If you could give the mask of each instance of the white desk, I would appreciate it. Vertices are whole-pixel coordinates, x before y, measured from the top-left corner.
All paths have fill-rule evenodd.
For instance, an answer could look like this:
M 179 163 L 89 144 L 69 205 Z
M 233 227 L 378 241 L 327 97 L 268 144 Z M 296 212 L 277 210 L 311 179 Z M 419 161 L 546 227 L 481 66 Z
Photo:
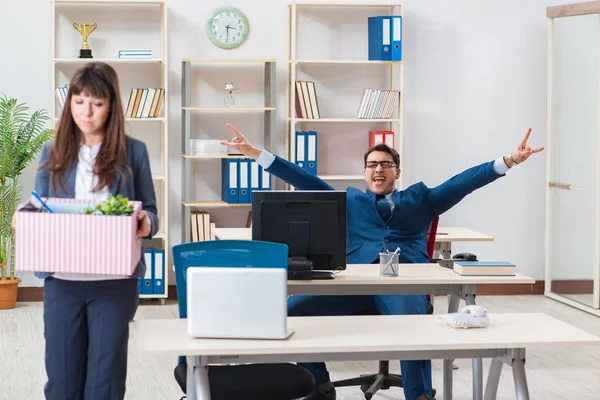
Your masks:
M 378 264 L 348 264 L 346 270 L 339 272 L 333 280 L 288 280 L 288 295 L 362 295 L 385 294 L 420 294 L 449 295 L 448 312 L 457 312 L 461 298 L 468 305 L 475 304 L 476 285 L 493 284 L 535 284 L 535 279 L 521 274 L 513 276 L 462 276 L 447 268 L 443 268 L 437 264 L 399 264 L 399 277 L 380 277 Z M 483 396 L 483 370 L 481 358 L 474 358 L 472 363 L 474 400 L 481 400 Z M 452 359 L 444 359 L 444 400 L 452 400 Z
M 529 400 L 525 369 L 525 348 L 565 345 L 600 345 L 599 338 L 552 317 L 538 313 L 532 314 L 490 314 L 490 326 L 484 329 L 456 329 L 436 323 L 433 315 L 391 316 L 301 317 L 288 317 L 288 326 L 295 328 L 295 333 L 287 340 L 192 339 L 187 335 L 187 319 L 158 319 L 136 320 L 130 323 L 131 333 L 142 352 L 158 355 L 188 356 L 187 400 L 210 400 L 207 365 L 212 364 L 338 361 L 392 359 L 493 358 L 485 393 L 485 400 L 495 400 L 502 366 L 506 363 L 512 367 L 518 400 Z M 444 370 L 444 381 L 448 371 Z
M 438 227 L 436 237 L 436 250 L 442 253 L 444 258 L 451 258 L 451 246 L 452 242 L 471 242 L 494 241 L 493 237 L 461 227 Z M 223 240 L 251 240 L 252 238 L 251 228 L 215 228 L 214 230 L 215 238 Z

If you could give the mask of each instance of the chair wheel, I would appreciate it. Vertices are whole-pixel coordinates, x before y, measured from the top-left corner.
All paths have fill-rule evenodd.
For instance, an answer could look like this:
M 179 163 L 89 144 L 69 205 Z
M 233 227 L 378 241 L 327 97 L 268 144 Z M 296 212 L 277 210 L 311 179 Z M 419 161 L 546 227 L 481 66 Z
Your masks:
M 435 400 L 436 393 L 436 389 L 432 389 L 432 396 Z
M 371 385 L 365 384 L 364 384 L 360 386 L 361 391 L 364 393 L 369 389 Z

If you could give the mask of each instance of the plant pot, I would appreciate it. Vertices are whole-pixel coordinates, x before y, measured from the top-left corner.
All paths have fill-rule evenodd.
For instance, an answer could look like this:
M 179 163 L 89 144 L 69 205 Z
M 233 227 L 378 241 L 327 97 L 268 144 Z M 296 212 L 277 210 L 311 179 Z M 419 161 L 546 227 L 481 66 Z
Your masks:
M 15 307 L 17 296 L 18 283 L 22 282 L 20 278 L 15 278 L 13 279 L 8 279 L 6 280 L 0 279 L 0 309 L 11 309 Z

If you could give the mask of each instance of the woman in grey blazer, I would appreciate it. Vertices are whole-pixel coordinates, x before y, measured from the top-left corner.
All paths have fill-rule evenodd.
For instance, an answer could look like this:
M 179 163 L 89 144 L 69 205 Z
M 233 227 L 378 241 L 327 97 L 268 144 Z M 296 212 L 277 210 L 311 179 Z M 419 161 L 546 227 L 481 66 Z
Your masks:
M 159 229 L 156 202 L 147 149 L 145 143 L 125 135 L 125 122 L 117 75 L 112 67 L 104 63 L 91 62 L 78 69 L 71 80 L 61 117 L 54 140 L 47 142 L 43 148 L 35 182 L 36 192 L 43 197 L 60 197 L 103 201 L 108 199 L 110 194 L 119 194 L 131 200 L 142 201 L 142 210 L 139 214 L 138 237 L 151 238 Z M 49 273 L 36 273 L 44 282 L 44 307 L 45 363 L 48 380 L 44 388 L 46 399 L 53 400 L 87 399 L 120 400 L 124 398 L 126 382 L 129 323 L 133 318 L 139 302 L 137 279 L 145 274 L 146 267 L 143 255 L 132 276 Z

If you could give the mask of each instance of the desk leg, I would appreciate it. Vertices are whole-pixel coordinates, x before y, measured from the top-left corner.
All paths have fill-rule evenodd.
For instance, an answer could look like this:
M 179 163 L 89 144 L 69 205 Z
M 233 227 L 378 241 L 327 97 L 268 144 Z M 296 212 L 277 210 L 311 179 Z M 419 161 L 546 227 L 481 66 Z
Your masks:
M 484 400 L 496 400 L 499 382 L 502 370 L 503 364 L 503 360 L 499 358 L 492 359 L 485 390 Z
M 454 368 L 453 363 L 454 359 L 444 359 L 443 362 L 443 388 L 444 400 L 452 400 L 453 374 L 453 370 Z M 448 296 L 448 313 L 454 313 L 458 311 L 460 301 L 460 297 L 456 295 L 452 294 Z
M 526 378 L 525 369 L 525 359 L 517 359 L 513 360 L 512 367 L 514 381 L 516 393 L 516 400 L 530 400 L 528 387 Z
M 473 358 L 472 362 L 473 378 L 473 400 L 483 400 L 483 373 L 482 358 Z M 466 305 L 475 305 L 475 293 L 468 293 L 465 297 L 465 301 Z
M 451 242 L 442 242 L 444 243 L 440 243 L 440 248 L 442 255 L 444 259 L 450 259 L 451 257 L 452 252 L 451 249 Z
M 443 359 L 443 400 L 452 400 L 453 396 L 452 388 L 453 388 L 453 359 Z
M 204 357 L 196 356 L 188 356 L 187 361 L 188 367 L 186 387 L 186 395 L 188 400 L 211 400 L 207 364 Z

